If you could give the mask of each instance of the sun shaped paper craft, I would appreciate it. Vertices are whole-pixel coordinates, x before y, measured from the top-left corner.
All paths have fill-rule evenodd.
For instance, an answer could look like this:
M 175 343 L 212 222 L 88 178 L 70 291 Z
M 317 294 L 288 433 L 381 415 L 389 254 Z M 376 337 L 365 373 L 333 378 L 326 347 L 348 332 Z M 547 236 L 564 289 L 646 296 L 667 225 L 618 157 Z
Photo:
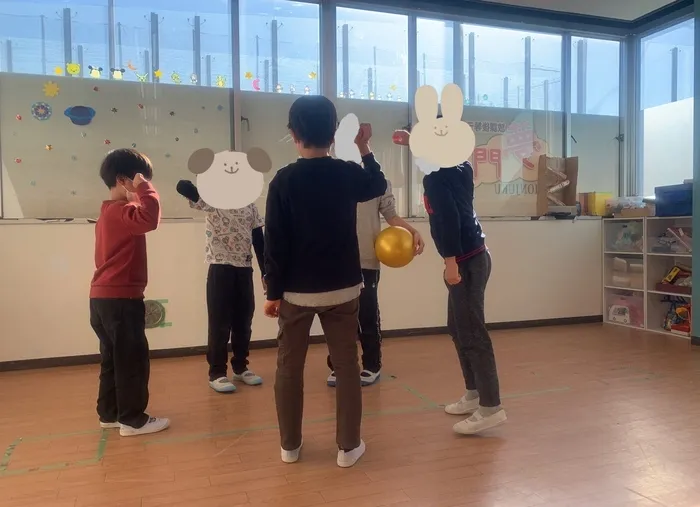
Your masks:
M 43 86 L 43 91 L 45 96 L 52 98 L 58 96 L 60 91 L 60 88 L 58 84 L 52 81 L 47 81 Z

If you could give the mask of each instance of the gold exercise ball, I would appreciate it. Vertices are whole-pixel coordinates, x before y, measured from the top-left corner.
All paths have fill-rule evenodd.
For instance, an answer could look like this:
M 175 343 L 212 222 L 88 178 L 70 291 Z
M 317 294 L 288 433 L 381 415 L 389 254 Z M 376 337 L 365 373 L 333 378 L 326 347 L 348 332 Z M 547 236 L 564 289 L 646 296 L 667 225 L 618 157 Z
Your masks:
M 380 262 L 389 267 L 398 268 L 406 266 L 413 260 L 414 254 L 414 246 L 412 234 L 404 228 L 392 226 L 383 230 L 378 236 L 375 242 L 375 252 L 377 257 Z

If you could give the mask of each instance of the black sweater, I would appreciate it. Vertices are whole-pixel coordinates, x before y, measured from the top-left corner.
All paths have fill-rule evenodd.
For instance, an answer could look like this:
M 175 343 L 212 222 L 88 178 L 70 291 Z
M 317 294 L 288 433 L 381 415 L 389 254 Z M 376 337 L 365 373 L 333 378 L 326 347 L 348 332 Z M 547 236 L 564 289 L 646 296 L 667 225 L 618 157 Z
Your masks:
M 360 165 L 330 158 L 302 159 L 278 171 L 269 185 L 265 218 L 265 258 L 267 290 L 267 300 L 280 300 L 285 292 L 317 293 L 343 289 L 360 284 L 362 279 L 356 224 L 357 204 L 384 195 L 388 184 L 373 154 L 363 157 L 364 170 Z
M 456 257 L 458 261 L 484 248 L 484 235 L 473 206 L 474 192 L 473 171 L 469 161 L 459 166 L 441 169 L 425 176 L 423 180 L 425 209 L 428 213 L 431 233 L 439 253 L 443 258 Z

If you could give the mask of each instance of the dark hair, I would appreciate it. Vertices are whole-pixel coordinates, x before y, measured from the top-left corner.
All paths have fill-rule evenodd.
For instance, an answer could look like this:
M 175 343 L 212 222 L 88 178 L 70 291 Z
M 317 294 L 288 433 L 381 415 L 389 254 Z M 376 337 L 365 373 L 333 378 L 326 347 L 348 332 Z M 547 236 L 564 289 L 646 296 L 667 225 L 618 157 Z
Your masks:
M 327 98 L 323 96 L 303 96 L 296 100 L 290 107 L 288 128 L 293 134 L 295 138 L 303 144 L 305 148 L 329 148 L 333 142 L 338 124 L 337 112 L 333 103 Z
M 136 174 L 140 173 L 148 180 L 152 179 L 153 169 L 151 161 L 144 155 L 133 149 L 116 149 L 109 152 L 104 159 L 100 168 L 100 176 L 106 185 L 110 188 L 116 187 L 118 180 L 122 178 L 133 179 Z

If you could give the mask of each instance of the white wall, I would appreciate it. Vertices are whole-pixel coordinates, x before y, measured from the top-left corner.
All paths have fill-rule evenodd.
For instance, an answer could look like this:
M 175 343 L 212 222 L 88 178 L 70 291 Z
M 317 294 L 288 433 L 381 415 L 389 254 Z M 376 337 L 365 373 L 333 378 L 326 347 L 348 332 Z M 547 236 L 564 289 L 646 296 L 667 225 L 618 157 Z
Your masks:
M 88 320 L 88 291 L 93 269 L 94 227 L 85 223 L 51 224 L 0 221 L 0 361 L 94 354 L 99 350 Z M 602 313 L 601 223 L 600 219 L 570 221 L 488 221 L 483 224 L 493 257 L 494 267 L 486 298 L 486 312 L 489 323 L 597 315 Z M 149 236 L 149 279 L 147 298 L 168 300 L 166 320 L 173 326 L 148 331 L 152 349 L 176 348 L 206 344 L 205 265 L 203 261 L 204 225 L 201 221 L 165 221 L 158 231 Z M 383 269 L 380 287 L 380 300 L 384 330 L 437 327 L 446 325 L 446 290 L 442 281 L 442 263 L 430 241 L 427 222 L 416 222 L 429 245 L 424 255 L 405 268 L 398 270 Z M 276 337 L 276 322 L 265 318 L 258 310 L 253 323 L 253 340 L 270 339 Z M 258 283 L 257 303 L 260 310 L 264 299 Z

